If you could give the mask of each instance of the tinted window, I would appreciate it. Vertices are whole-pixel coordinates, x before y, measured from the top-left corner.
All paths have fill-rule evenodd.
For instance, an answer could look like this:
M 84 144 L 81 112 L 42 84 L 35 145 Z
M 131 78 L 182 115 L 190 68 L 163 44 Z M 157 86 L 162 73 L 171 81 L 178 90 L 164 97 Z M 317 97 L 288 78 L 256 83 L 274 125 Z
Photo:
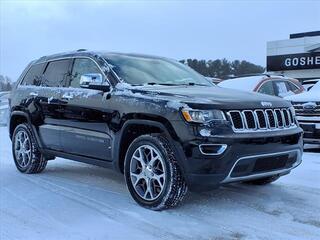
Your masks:
M 44 64 L 37 64 L 30 67 L 32 68 L 29 69 L 22 82 L 22 85 L 34 85 L 38 86 L 41 85 L 41 81 Z
M 262 83 L 264 84 L 260 87 L 259 92 L 260 93 L 271 95 L 275 95 L 275 94 L 272 81 L 268 81 L 264 83 Z
M 67 60 L 62 60 L 50 62 L 49 63 L 46 68 L 42 84 L 43 86 L 52 87 L 57 87 L 64 86 L 68 75 L 69 62 L 68 58 Z
M 287 86 L 289 90 L 295 93 L 299 92 L 300 89 L 296 86 L 296 85 L 289 81 L 287 81 Z
M 90 59 L 82 58 L 77 58 L 79 59 L 75 59 L 72 71 L 72 76 L 70 80 L 70 86 L 73 87 L 80 87 L 80 76 L 84 74 L 97 73 L 101 74 L 101 72 L 97 65 Z
M 289 90 L 285 81 L 275 81 L 275 87 L 276 95 L 280 97 L 284 97 L 290 95 L 290 90 Z

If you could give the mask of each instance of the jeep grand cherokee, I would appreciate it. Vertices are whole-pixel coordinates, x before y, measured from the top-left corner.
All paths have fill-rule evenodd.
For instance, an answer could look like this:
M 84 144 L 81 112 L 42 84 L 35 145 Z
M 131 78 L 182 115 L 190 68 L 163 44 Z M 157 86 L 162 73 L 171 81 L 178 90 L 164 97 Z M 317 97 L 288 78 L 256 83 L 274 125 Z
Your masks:
M 30 63 L 23 72 L 11 94 L 9 134 L 12 140 L 13 157 L 18 171 L 25 173 L 40 173 L 45 169 L 48 160 L 61 157 L 105 167 L 110 167 L 124 174 L 127 186 L 134 200 L 139 204 L 150 209 L 159 210 L 175 206 L 182 200 L 188 189 L 192 191 L 206 191 L 231 182 L 241 182 L 253 184 L 267 184 L 288 173 L 301 163 L 302 147 L 302 130 L 297 123 L 294 110 L 291 104 L 279 98 L 253 93 L 247 93 L 214 86 L 202 76 L 183 64 L 166 58 L 134 54 L 95 52 L 84 50 L 42 57 Z

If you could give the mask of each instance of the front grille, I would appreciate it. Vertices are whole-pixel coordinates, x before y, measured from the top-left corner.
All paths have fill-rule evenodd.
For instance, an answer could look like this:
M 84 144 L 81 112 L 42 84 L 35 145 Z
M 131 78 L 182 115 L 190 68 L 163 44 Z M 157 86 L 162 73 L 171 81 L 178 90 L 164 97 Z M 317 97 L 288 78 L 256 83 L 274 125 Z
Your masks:
M 296 113 L 297 116 L 312 117 L 320 117 L 320 102 L 296 102 L 292 104 L 295 109 Z M 313 107 L 308 107 L 308 105 L 311 106 L 313 105 Z
M 227 112 L 228 117 L 232 124 L 233 130 L 237 132 L 258 131 L 263 131 L 292 128 L 296 126 L 293 117 L 293 115 L 289 108 L 285 108 L 281 109 L 268 109 L 246 110 L 232 110 Z

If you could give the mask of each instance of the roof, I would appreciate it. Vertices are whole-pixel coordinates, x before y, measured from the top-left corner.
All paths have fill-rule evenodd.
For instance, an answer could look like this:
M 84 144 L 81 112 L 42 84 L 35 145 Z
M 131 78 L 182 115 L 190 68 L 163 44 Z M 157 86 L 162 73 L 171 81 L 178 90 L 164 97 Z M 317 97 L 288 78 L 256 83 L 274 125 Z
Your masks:
M 260 76 L 252 76 L 250 77 L 245 77 L 235 78 L 227 80 L 225 80 L 218 84 L 218 85 L 222 87 L 240 90 L 249 91 L 253 91 L 260 81 L 264 79 L 266 77 Z
M 288 77 L 276 75 L 259 75 L 255 76 L 243 77 L 229 79 L 225 80 L 218 84 L 218 85 L 222 87 L 240 90 L 251 91 L 253 91 L 261 81 L 268 79 L 277 80 L 275 79 L 292 80 L 298 81 L 294 79 L 289 77 Z
M 48 61 L 53 59 L 70 57 L 81 56 L 89 56 L 93 57 L 96 56 L 100 56 L 102 55 L 106 57 L 111 56 L 117 55 L 122 56 L 141 57 L 148 58 L 165 59 L 169 59 L 167 58 L 158 56 L 150 55 L 135 53 L 122 53 L 118 52 L 98 51 L 90 51 L 83 49 L 82 49 L 75 51 L 65 52 L 49 55 L 38 58 L 40 59 L 35 60 L 35 63 L 38 63 Z

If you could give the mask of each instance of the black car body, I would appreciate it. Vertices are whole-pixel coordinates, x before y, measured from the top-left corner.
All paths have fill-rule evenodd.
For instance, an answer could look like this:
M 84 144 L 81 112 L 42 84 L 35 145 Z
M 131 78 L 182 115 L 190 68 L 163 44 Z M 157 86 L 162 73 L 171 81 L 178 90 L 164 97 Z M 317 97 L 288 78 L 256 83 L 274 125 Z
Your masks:
M 120 172 L 124 172 L 124 166 L 127 150 L 135 139 L 146 134 L 160 134 L 166 137 L 174 155 L 183 180 L 190 190 L 197 191 L 209 190 L 222 184 L 239 181 L 251 181 L 284 175 L 288 173 L 301 162 L 302 148 L 302 130 L 297 124 L 291 104 L 279 98 L 253 93 L 249 93 L 189 82 L 185 84 L 160 84 L 149 82 L 145 84 L 129 84 L 119 76 L 121 73 L 114 64 L 112 59 L 119 57 L 125 58 L 145 58 L 149 60 L 158 59 L 175 64 L 173 60 L 150 56 L 130 54 L 78 51 L 43 57 L 31 63 L 22 74 L 16 87 L 12 92 L 10 102 L 10 122 L 9 127 L 10 137 L 14 137 L 15 128 L 22 123 L 28 124 L 43 158 L 49 160 L 57 156 L 115 169 Z M 103 77 L 103 83 L 80 86 L 70 80 L 79 77 L 73 70 L 77 66 L 87 78 L 92 72 L 86 72 L 86 64 L 92 64 Z M 220 116 L 203 122 L 188 121 L 189 116 L 205 116 L 212 111 Z

